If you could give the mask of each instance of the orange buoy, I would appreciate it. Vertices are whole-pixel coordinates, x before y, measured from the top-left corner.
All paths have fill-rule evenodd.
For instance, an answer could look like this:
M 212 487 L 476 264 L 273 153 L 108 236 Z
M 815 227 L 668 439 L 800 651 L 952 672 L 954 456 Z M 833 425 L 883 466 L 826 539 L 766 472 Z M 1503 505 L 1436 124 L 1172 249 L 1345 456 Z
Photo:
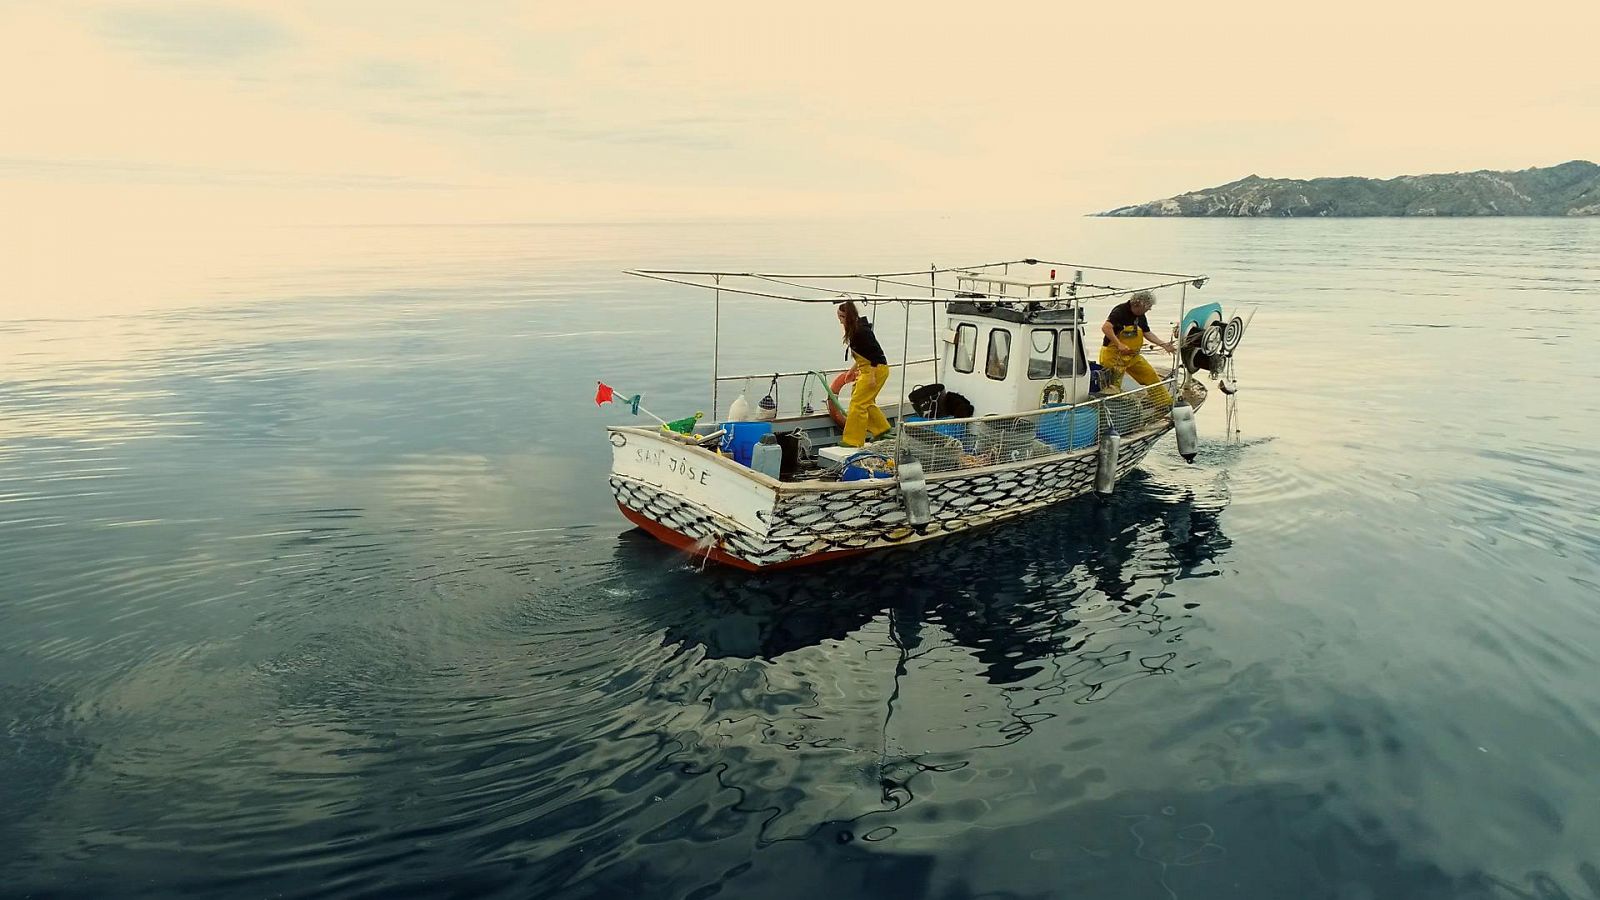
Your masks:
M 830 417 L 841 427 L 845 426 L 847 415 L 847 409 L 842 399 L 838 397 L 840 391 L 855 380 L 856 370 L 852 368 L 839 373 L 830 385 L 830 394 L 828 406 Z

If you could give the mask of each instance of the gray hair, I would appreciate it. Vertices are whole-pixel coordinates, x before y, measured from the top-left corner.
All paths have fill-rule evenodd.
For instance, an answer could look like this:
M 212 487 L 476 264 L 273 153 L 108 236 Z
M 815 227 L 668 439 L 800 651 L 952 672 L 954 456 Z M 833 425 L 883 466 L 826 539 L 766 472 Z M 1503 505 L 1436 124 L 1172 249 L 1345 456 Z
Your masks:
M 1135 304 L 1139 304 L 1147 308 L 1153 308 L 1156 302 L 1156 300 L 1152 292 L 1147 290 L 1141 290 L 1131 295 L 1129 299 L 1130 305 Z

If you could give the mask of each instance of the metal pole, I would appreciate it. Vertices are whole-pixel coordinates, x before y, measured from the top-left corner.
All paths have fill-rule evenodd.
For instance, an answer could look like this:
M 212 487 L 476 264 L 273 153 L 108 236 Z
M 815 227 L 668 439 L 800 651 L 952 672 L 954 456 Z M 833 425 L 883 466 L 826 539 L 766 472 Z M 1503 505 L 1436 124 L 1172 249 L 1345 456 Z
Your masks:
M 720 275 L 715 275 L 714 279 L 717 286 L 714 290 L 714 333 L 713 366 L 712 401 L 711 405 L 713 421 L 721 416 L 718 411 L 719 364 L 720 352 Z
M 1079 385 L 1080 371 L 1086 374 L 1089 370 L 1089 361 L 1085 358 L 1086 350 L 1085 346 L 1084 321 L 1078 289 L 1082 279 L 1082 270 L 1075 270 L 1072 281 L 1068 287 L 1068 294 L 1070 298 L 1070 307 L 1073 312 L 1073 331 L 1076 343 L 1074 350 L 1075 359 L 1073 373 L 1073 406 L 1069 427 L 1076 428 L 1077 405 L 1080 401 L 1076 398 Z M 1099 437 L 1098 426 L 1096 436 L 1097 444 Z
M 1180 289 L 1180 300 L 1174 348 L 1180 348 L 1179 342 L 1184 336 L 1183 322 L 1186 311 L 1186 292 L 1188 284 L 1184 283 Z M 1172 372 L 1175 380 L 1176 371 L 1181 360 L 1181 354 L 1175 350 L 1172 365 Z
M 941 349 L 937 325 L 937 303 L 930 303 L 931 323 L 933 344 L 932 349 L 932 355 L 934 362 L 934 381 L 942 383 L 942 368 Z M 937 273 L 935 265 L 930 264 L 930 298 L 937 299 L 937 287 L 936 283 Z
M 1069 428 L 1075 428 L 1076 406 L 1079 402 L 1077 391 L 1079 384 L 1080 372 L 1087 369 L 1087 362 L 1082 358 L 1084 354 L 1081 308 L 1078 301 L 1074 295 L 1071 304 L 1071 309 L 1073 313 L 1072 324 L 1072 332 L 1075 345 L 1073 349 L 1073 385 L 1072 404 L 1074 408 L 1070 420 Z M 1070 442 L 1072 432 L 1068 432 Z
M 903 330 L 903 343 L 900 379 L 900 391 L 899 408 L 897 412 L 895 458 L 897 466 L 900 460 L 906 427 L 905 414 L 907 371 L 906 365 L 909 357 L 909 340 L 911 305 L 908 301 L 903 303 L 905 311 L 905 326 Z

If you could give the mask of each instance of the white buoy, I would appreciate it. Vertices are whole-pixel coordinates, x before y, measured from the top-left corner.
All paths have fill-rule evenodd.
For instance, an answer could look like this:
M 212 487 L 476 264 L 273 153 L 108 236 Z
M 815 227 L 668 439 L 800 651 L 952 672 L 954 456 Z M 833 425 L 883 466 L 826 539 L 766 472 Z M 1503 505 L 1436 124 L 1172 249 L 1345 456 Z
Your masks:
M 896 468 L 896 477 L 900 487 L 907 511 L 907 520 L 918 534 L 925 533 L 927 525 L 931 520 L 931 506 L 922 464 L 914 460 L 900 462 Z
M 754 420 L 751 405 L 744 393 L 742 393 L 733 401 L 729 408 L 728 421 L 741 422 Z
M 1097 451 L 1097 467 L 1095 477 L 1095 491 L 1102 496 L 1110 496 L 1113 492 L 1116 479 L 1116 474 L 1120 453 L 1121 437 L 1115 433 L 1109 433 L 1101 437 Z
M 1187 462 L 1192 464 L 1197 454 L 1197 432 L 1193 409 L 1186 401 L 1179 399 L 1172 408 L 1171 412 L 1176 440 L 1180 456 Z

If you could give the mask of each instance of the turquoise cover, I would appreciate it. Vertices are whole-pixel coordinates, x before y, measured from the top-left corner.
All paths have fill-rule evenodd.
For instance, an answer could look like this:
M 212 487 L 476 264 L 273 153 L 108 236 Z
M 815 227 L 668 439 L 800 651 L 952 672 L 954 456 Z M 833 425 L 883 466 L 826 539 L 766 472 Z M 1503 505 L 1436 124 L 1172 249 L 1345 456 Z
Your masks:
M 1210 303 L 1190 309 L 1184 316 L 1179 331 L 1179 335 L 1187 335 L 1191 327 L 1203 329 L 1208 323 L 1214 313 L 1220 320 L 1222 310 L 1219 303 Z

